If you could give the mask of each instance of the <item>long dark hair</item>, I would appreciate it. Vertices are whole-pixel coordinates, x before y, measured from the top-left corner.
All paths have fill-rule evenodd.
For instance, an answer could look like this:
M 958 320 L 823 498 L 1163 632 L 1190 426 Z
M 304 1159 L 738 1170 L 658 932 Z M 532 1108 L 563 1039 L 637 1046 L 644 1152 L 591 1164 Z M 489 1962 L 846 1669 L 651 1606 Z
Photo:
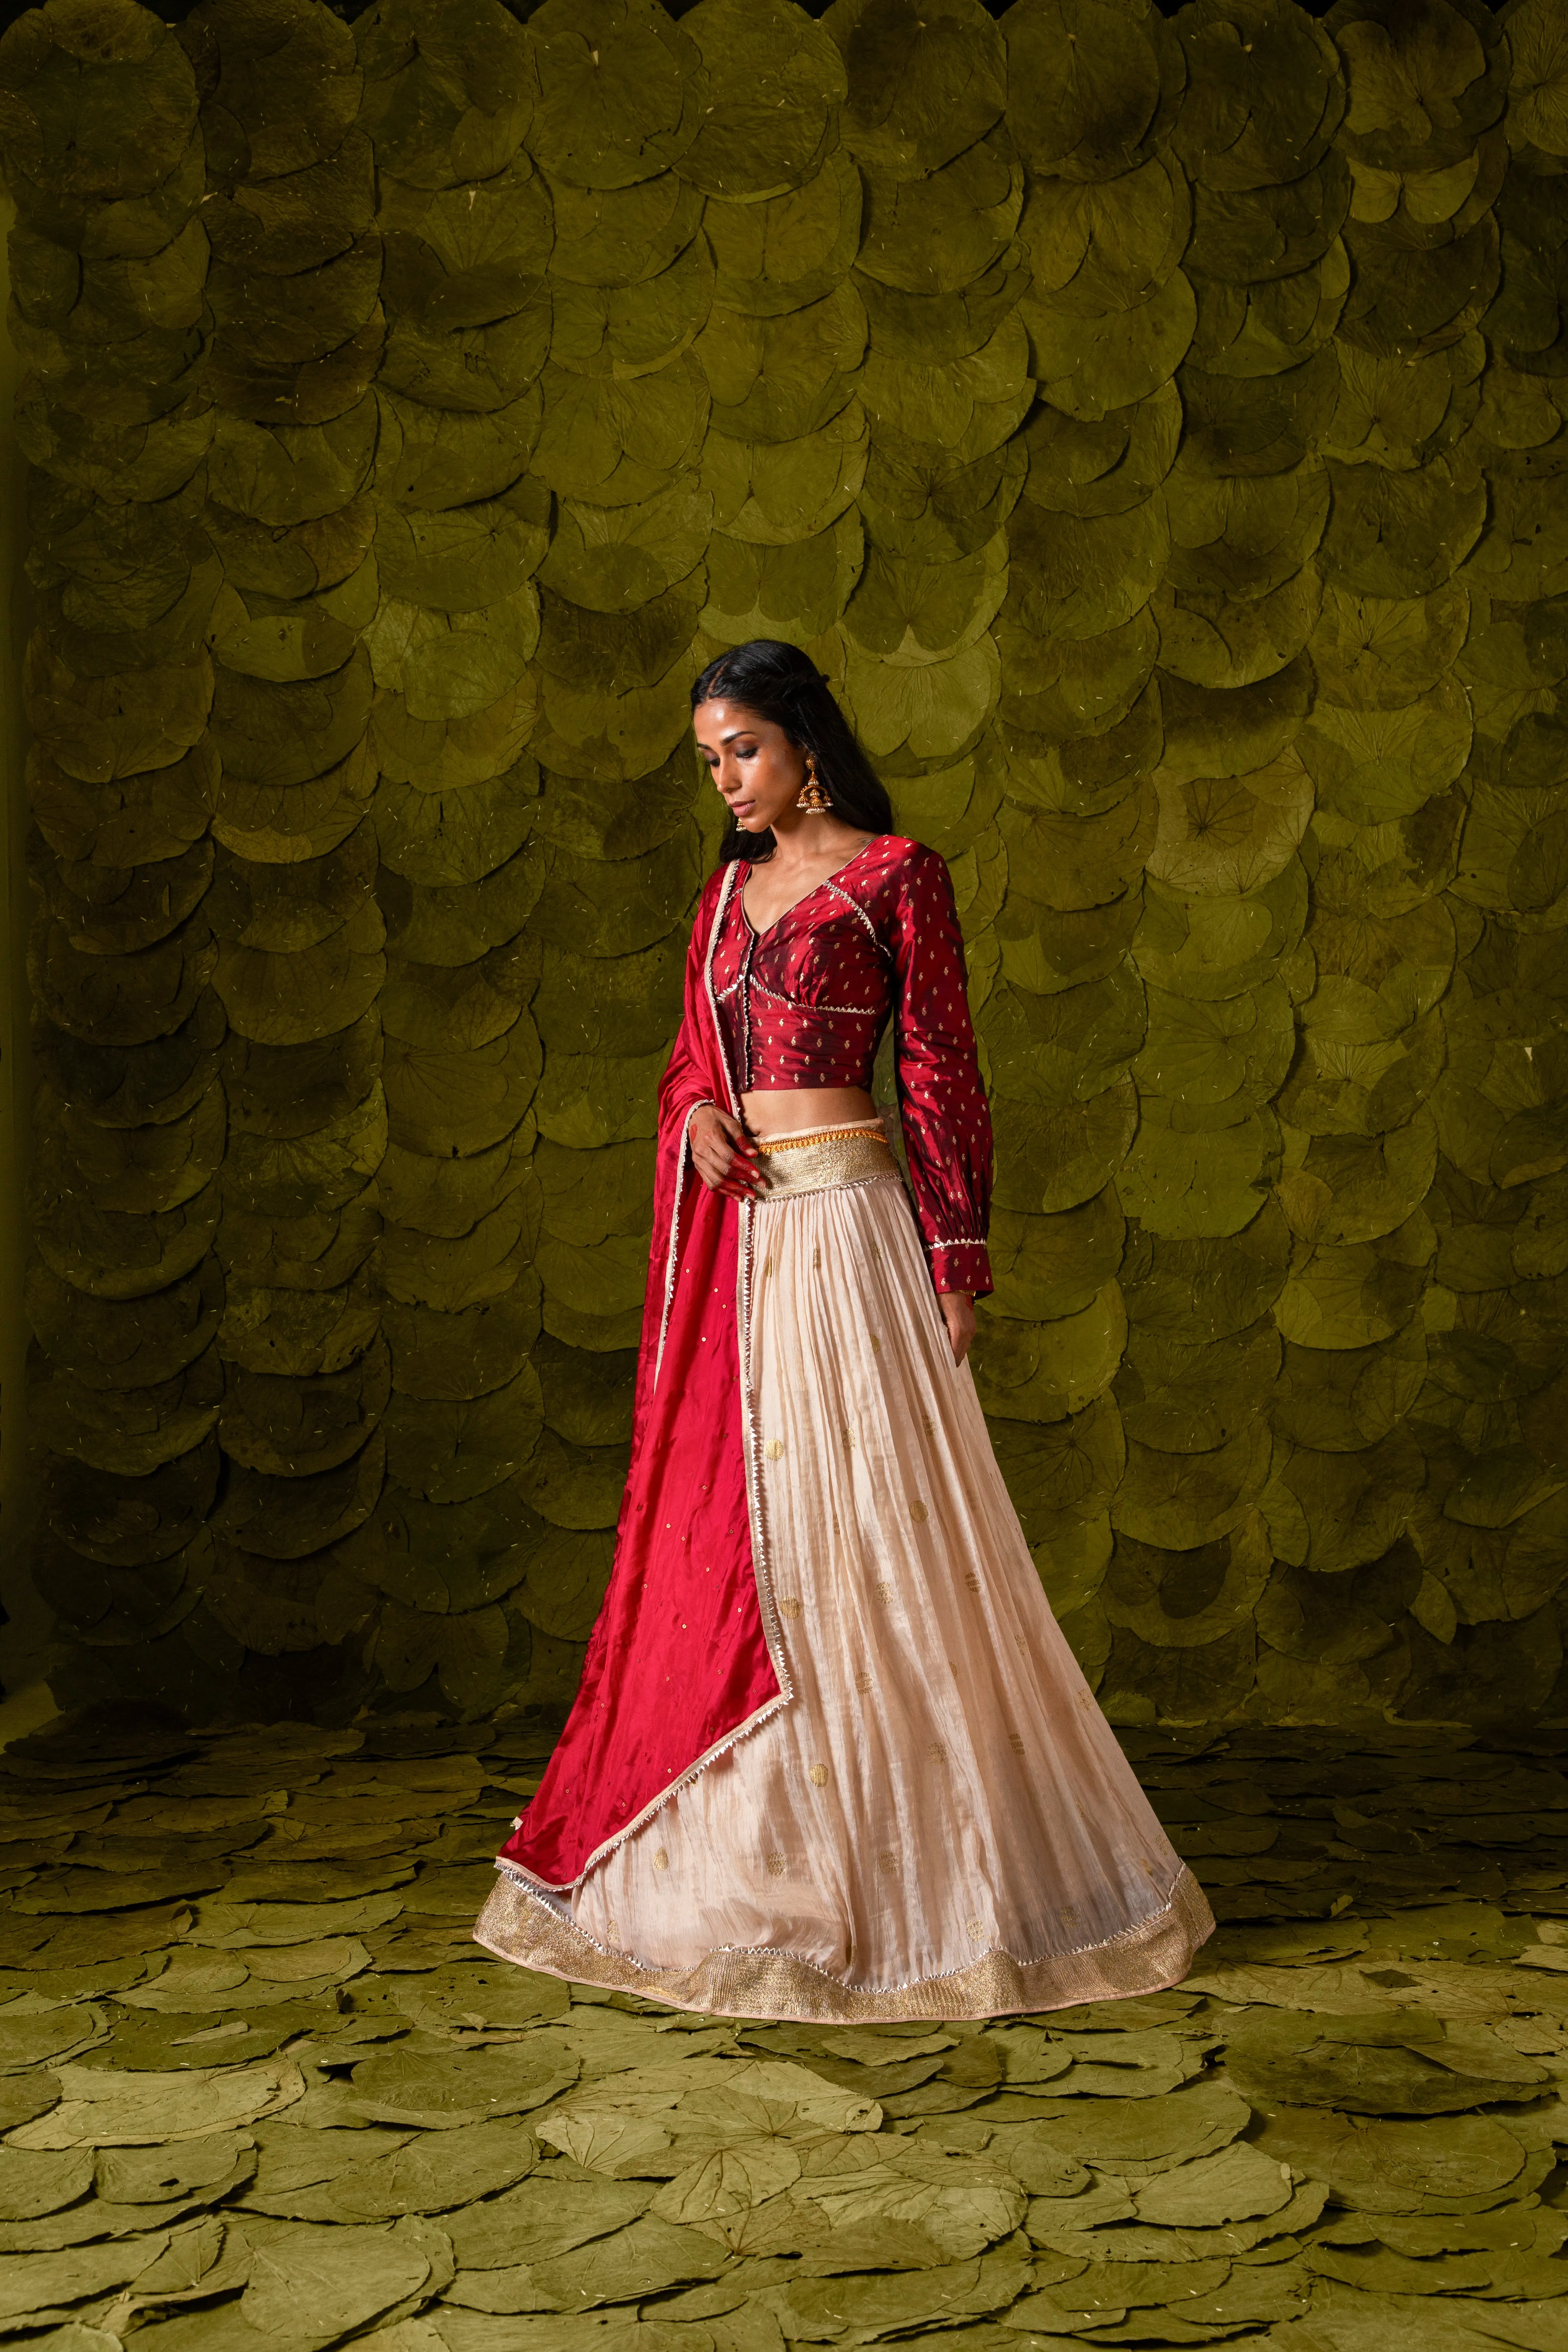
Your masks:
M 793 744 L 815 756 L 817 778 L 828 795 L 833 814 L 847 824 L 879 835 L 895 830 L 890 799 L 850 728 L 826 679 L 802 649 L 782 641 L 762 638 L 748 641 L 708 664 L 691 687 L 691 709 L 722 696 L 781 728 Z M 776 845 L 772 828 L 750 834 L 731 821 L 721 843 L 720 862 L 765 860 Z

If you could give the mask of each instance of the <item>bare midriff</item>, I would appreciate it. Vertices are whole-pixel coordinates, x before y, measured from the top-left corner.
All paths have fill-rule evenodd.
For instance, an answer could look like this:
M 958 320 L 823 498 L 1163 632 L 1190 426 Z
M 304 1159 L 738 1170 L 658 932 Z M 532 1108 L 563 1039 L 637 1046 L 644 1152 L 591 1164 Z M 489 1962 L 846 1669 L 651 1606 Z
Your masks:
M 742 1112 L 746 1129 L 759 1142 L 810 1127 L 862 1122 L 877 1118 L 871 1095 L 862 1087 L 755 1089 L 741 1096 Z

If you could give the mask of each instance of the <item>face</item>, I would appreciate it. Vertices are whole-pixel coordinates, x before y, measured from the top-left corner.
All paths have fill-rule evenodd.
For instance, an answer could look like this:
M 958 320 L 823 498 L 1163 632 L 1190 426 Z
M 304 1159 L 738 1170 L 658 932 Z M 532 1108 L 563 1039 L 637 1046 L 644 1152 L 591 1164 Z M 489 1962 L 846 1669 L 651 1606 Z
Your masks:
M 795 804 L 805 772 L 804 755 L 780 727 L 738 703 L 717 698 L 697 706 L 693 722 L 699 749 L 736 824 L 746 832 L 764 832 Z

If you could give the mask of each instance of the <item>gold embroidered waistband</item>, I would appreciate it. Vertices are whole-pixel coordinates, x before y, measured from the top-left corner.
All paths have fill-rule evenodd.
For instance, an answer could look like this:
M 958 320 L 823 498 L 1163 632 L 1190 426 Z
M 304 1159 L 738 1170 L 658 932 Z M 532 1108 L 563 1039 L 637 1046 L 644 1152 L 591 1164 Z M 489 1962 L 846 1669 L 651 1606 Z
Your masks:
M 771 1142 L 758 1141 L 756 1146 L 766 1184 L 763 1199 L 879 1181 L 899 1181 L 897 1162 L 882 1129 L 859 1127 L 829 1131 L 816 1135 L 782 1138 Z

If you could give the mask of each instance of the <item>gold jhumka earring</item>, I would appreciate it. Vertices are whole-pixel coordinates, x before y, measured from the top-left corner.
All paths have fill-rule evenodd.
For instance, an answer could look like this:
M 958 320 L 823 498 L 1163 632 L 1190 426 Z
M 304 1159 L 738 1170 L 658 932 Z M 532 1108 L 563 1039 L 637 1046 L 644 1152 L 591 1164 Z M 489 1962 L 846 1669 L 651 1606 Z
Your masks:
M 808 754 L 806 761 L 806 780 L 795 803 L 797 809 L 808 814 L 825 814 L 830 812 L 832 804 L 830 795 L 818 778 L 815 755 Z

